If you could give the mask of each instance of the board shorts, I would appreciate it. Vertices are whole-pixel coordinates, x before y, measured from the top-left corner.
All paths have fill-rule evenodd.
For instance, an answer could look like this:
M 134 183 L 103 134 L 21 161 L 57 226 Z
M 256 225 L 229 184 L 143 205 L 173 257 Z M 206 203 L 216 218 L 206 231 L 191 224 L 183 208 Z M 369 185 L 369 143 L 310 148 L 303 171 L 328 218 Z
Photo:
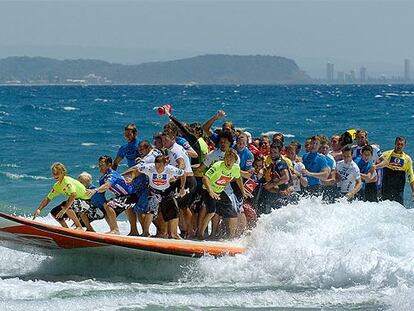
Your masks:
M 83 212 L 85 212 L 89 210 L 91 206 L 91 204 L 90 200 L 85 200 L 75 199 L 71 206 L 69 208 L 73 210 L 77 216 L 81 214 Z M 59 213 L 64 207 L 65 206 L 67 201 L 63 201 L 62 203 L 54 207 L 50 212 L 55 219 Z M 67 219 L 67 215 L 65 214 L 63 218 L 63 219 Z
M 134 208 L 134 207 L 138 201 L 138 197 L 134 192 L 133 194 L 122 196 L 115 197 L 109 200 L 107 203 L 108 206 L 115 210 L 116 209 L 123 211 L 127 210 L 128 209 Z
M 178 198 L 177 199 L 178 206 L 183 209 L 184 208 L 188 208 L 194 200 L 197 187 L 196 177 L 192 176 L 187 176 L 186 178 L 185 189 L 187 189 L 190 191 L 185 196 Z M 173 185 L 177 188 L 179 188 L 180 183 L 181 182 L 177 181 Z
M 215 213 L 223 217 L 224 218 L 237 218 L 238 214 L 233 205 L 232 201 L 229 197 L 226 192 L 222 191 L 219 195 L 220 196 L 220 200 L 213 199 L 206 190 L 203 190 L 203 194 L 202 195 L 203 199 L 206 209 L 207 213 Z

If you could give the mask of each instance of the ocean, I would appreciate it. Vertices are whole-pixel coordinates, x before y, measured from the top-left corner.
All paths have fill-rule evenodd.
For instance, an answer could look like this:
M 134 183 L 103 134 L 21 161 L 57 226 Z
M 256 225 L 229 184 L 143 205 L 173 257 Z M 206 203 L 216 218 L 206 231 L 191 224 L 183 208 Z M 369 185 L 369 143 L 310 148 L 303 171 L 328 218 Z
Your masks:
M 393 202 L 369 203 L 344 201 L 331 205 L 323 205 L 319 199 L 308 199 L 261 217 L 256 227 L 239 242 L 248 246 L 247 254 L 216 259 L 207 257 L 182 266 L 174 277 L 167 277 L 167 267 L 154 264 L 153 269 L 166 277 L 157 279 L 142 279 L 138 258 L 122 263 L 117 258 L 71 257 L 52 257 L 23 253 L 0 247 L 0 310 L 144 310 L 215 310 L 263 309 L 272 310 L 414 310 L 414 212 L 408 185 L 405 192 L 405 207 Z M 172 104 L 175 117 L 186 122 L 205 121 L 219 109 L 226 110 L 227 119 L 256 136 L 277 131 L 285 132 L 285 141 L 304 141 L 307 137 L 321 133 L 329 136 L 353 128 L 367 129 L 370 142 L 379 144 L 382 150 L 392 149 L 396 135 L 405 135 L 408 141 L 406 152 L 414 157 L 414 85 L 369 85 L 249 86 L 184 86 L 0 86 L 0 211 L 30 217 L 53 183 L 49 166 L 56 161 L 64 163 L 73 178 L 83 171 L 90 172 L 98 180 L 97 158 L 105 154 L 115 157 L 117 149 L 124 143 L 123 128 L 129 122 L 137 123 L 139 139 L 151 139 L 154 132 L 159 131 L 168 118 L 156 115 L 153 108 L 168 102 Z M 126 232 L 128 225 L 124 218 L 120 218 L 121 227 Z M 54 222 L 44 211 L 42 217 L 46 222 Z M 107 225 L 99 223 L 99 227 L 105 230 Z

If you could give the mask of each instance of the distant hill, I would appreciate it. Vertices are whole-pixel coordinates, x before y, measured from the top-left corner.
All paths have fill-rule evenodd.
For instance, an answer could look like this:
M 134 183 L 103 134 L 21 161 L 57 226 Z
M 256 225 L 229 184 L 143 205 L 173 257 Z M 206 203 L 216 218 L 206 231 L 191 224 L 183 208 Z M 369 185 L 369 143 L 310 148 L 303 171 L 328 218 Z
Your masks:
M 90 83 L 145 84 L 284 84 L 309 83 L 312 79 L 302 71 L 293 60 L 277 56 L 244 56 L 222 55 L 204 55 L 195 57 L 172 61 L 154 62 L 135 65 L 125 65 L 96 60 L 83 59 L 73 60 L 59 60 L 41 57 L 10 57 L 0 60 L 0 83 Z

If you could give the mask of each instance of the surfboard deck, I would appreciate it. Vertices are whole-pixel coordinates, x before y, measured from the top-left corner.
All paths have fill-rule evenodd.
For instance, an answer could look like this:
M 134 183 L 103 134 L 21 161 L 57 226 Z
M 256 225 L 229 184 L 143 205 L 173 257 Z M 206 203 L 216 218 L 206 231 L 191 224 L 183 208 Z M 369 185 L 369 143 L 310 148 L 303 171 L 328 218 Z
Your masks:
M 228 255 L 233 256 L 245 252 L 245 247 L 240 245 L 228 242 L 213 242 L 185 240 L 177 240 L 154 238 L 124 236 L 74 230 L 10 215 L 0 212 L 0 245 L 16 250 L 32 253 L 41 253 L 47 255 L 69 253 L 79 254 L 80 252 L 93 253 L 100 255 L 107 254 L 134 255 L 154 257 L 158 256 L 165 257 L 181 257 L 198 258 L 207 255 L 218 257 Z

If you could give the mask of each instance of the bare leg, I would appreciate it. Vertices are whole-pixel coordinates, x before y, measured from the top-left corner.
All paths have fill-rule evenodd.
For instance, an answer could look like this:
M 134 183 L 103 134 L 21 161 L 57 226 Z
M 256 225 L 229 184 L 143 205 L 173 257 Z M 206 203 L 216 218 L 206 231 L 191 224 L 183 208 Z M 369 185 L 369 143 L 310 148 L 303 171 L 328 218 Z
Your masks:
M 220 225 L 220 219 L 221 219 L 219 215 L 217 214 L 215 214 L 212 220 L 212 230 L 210 236 L 212 238 L 217 238 L 219 233 L 219 227 L 220 229 L 219 223 Z
M 203 217 L 205 218 L 201 221 L 201 225 L 200 225 L 197 237 L 200 240 L 204 240 L 204 233 L 208 226 L 209 221 L 212 219 L 215 214 L 216 213 L 208 213 Z
M 54 215 L 53 218 L 58 222 L 59 222 L 60 225 L 65 228 L 69 228 L 65 220 L 61 218 L 62 219 L 57 219 Z
M 188 237 L 192 237 L 194 236 L 194 232 L 192 222 L 192 217 L 193 215 L 189 207 L 183 209 L 183 215 L 186 228 L 186 238 Z
M 165 238 L 169 237 L 168 236 L 168 228 L 167 224 L 164 220 L 162 214 L 163 213 L 159 213 L 157 218 L 158 226 L 157 225 L 158 231 L 156 237 Z
M 82 212 L 80 215 L 81 220 L 82 220 L 86 227 L 87 231 L 95 232 L 95 231 L 91 225 L 89 220 L 85 212 Z
M 229 218 L 227 219 L 228 225 L 228 230 L 229 238 L 232 239 L 236 237 L 236 231 L 238 222 L 238 218 L 236 217 L 234 218 Z
M 178 231 L 177 233 L 179 219 L 177 218 L 171 219 L 173 220 L 168 221 L 168 228 L 170 233 L 170 237 L 173 239 L 180 239 L 182 238 L 178 235 Z
M 116 219 L 116 214 L 114 210 L 115 209 L 113 209 L 105 203 L 104 206 L 104 210 L 105 208 L 106 215 L 105 219 L 106 219 L 108 224 L 110 228 L 110 231 L 106 233 L 115 234 L 120 234 L 118 225 Z
M 204 236 L 204 232 L 201 232 L 200 229 L 204 218 L 206 214 L 206 209 L 203 205 L 200 210 L 198 215 L 197 230 L 197 237 L 200 233 L 203 237 Z
M 247 227 L 247 221 L 246 217 L 244 213 L 242 213 L 238 215 L 238 224 L 236 232 L 237 236 L 241 236 L 245 231 Z
M 75 226 L 75 230 L 83 230 L 82 226 L 78 218 L 73 210 L 69 208 L 66 212 L 66 213 L 70 219 L 74 222 Z
M 137 226 L 137 216 L 132 209 L 127 209 L 125 212 L 127 215 L 130 225 L 130 233 L 127 235 L 132 236 L 138 236 L 139 234 Z
M 150 235 L 149 229 L 153 219 L 153 214 L 149 213 L 150 214 L 144 214 L 144 220 L 142 228 L 143 226 L 143 236 L 147 237 L 151 236 Z

